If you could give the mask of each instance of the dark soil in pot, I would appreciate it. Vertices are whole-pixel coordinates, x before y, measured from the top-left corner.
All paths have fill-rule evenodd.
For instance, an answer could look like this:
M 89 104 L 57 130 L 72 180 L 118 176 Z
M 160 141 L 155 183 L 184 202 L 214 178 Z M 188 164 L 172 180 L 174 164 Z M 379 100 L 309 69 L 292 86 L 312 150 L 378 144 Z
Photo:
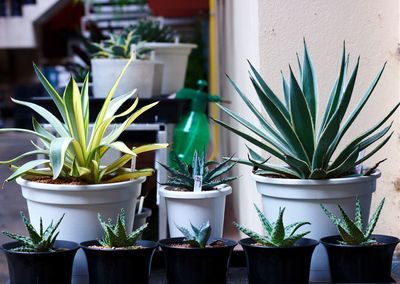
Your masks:
M 245 252 L 247 264 L 249 284 L 295 284 L 309 283 L 309 276 L 311 259 L 314 249 L 318 245 L 318 241 L 311 239 L 304 238 L 300 240 L 292 247 L 282 247 L 284 248 L 270 247 L 257 245 L 255 241 L 250 238 L 246 238 L 239 241 Z
M 377 240 L 377 244 L 365 246 L 349 245 L 342 245 L 337 242 L 342 238 L 339 236 L 333 236 L 322 238 L 320 241 L 324 246 L 328 254 L 332 282 L 337 283 L 375 283 L 394 282 L 391 276 L 392 260 L 394 251 L 396 246 L 399 242 L 399 239 L 395 237 L 380 235 L 372 235 Z
M 8 263 L 10 279 L 10 283 L 15 284 L 55 284 L 70 284 L 71 282 L 72 266 L 74 257 L 79 247 L 77 243 L 66 241 L 56 241 L 54 247 L 60 249 L 55 252 L 42 252 L 38 253 L 26 252 L 17 252 L 10 250 L 21 245 L 19 242 L 13 242 L 2 245 L 2 249 L 6 255 Z
M 98 241 L 89 241 L 81 243 L 81 246 L 84 251 L 87 258 L 90 284 L 119 284 L 132 283 L 145 284 L 149 282 L 152 258 L 155 250 L 158 246 L 156 242 L 141 240 L 136 243 L 142 248 L 134 249 L 107 249 L 92 247 L 90 246 L 99 246 Z
M 226 283 L 228 269 L 230 256 L 233 249 L 237 244 L 236 241 L 225 239 L 220 239 L 224 243 L 223 247 L 220 242 L 216 247 L 198 248 L 183 246 L 183 238 L 171 238 L 158 241 L 164 253 L 165 259 L 168 283 L 175 284 L 221 284 Z

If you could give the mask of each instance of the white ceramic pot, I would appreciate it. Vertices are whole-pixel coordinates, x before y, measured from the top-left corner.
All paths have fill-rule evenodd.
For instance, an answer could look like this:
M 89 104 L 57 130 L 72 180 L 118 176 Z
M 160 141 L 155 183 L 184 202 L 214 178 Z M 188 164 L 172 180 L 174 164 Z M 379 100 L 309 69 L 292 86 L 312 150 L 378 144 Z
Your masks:
M 225 184 L 218 186 L 216 190 L 196 192 L 167 190 L 168 187 L 160 187 L 159 192 L 160 196 L 165 198 L 170 237 L 180 237 L 184 235 L 176 228 L 175 224 L 176 224 L 182 227 L 190 228 L 190 222 L 197 227 L 209 220 L 212 230 L 210 237 L 221 238 L 223 234 L 223 228 L 226 196 L 232 193 L 232 188 L 228 185 Z
M 128 67 L 118 86 L 115 94 L 116 96 L 124 94 L 135 89 L 135 87 L 138 91 L 138 96 L 141 98 L 149 98 L 153 96 L 159 96 L 161 93 L 161 88 L 163 68 L 163 64 L 160 63 L 153 60 L 134 60 Z M 128 61 L 128 59 L 118 59 L 100 58 L 91 60 L 93 83 L 93 93 L 94 97 L 104 98 L 109 92 L 121 72 Z
M 155 60 L 164 64 L 163 78 L 162 83 L 161 94 L 165 95 L 169 95 L 175 92 L 184 87 L 185 78 L 188 60 L 190 54 L 192 49 L 197 48 L 197 45 L 193 44 L 181 43 L 168 43 L 150 42 L 145 44 L 145 47 L 150 48 L 154 50 L 155 56 Z
M 64 240 L 73 241 L 78 243 L 89 240 L 97 239 L 103 237 L 103 231 L 98 220 L 98 212 L 102 215 L 105 221 L 109 218 L 115 219 L 121 208 L 125 210 L 127 224 L 129 224 L 132 229 L 137 198 L 140 196 L 142 183 L 146 180 L 145 176 L 137 179 L 129 181 L 109 184 L 81 185 L 65 185 L 49 184 L 33 182 L 18 178 L 17 182 L 21 187 L 23 197 L 27 200 L 27 204 L 30 218 L 34 227 L 38 229 L 40 216 L 45 224 L 49 224 L 52 220 L 56 221 L 65 213 L 64 218 L 60 225 L 59 229 L 60 233 L 57 239 Z M 88 283 L 88 275 L 85 256 L 80 250 L 74 260 L 73 281 L 74 284 L 81 284 Z
M 337 228 L 330 220 L 321 209 L 320 204 L 324 204 L 327 208 L 336 214 L 340 215 L 337 204 L 340 204 L 349 215 L 354 217 L 356 196 L 360 198 L 361 206 L 364 218 L 367 219 L 369 215 L 372 194 L 376 188 L 376 179 L 380 177 L 381 173 L 377 170 L 372 175 L 360 177 L 339 178 L 324 180 L 308 180 L 273 178 L 265 177 L 253 174 L 252 177 L 256 182 L 257 190 L 262 196 L 262 200 L 263 210 L 268 220 L 276 220 L 278 213 L 280 207 L 285 207 L 284 223 L 288 224 L 300 221 L 309 221 L 312 226 L 305 226 L 303 230 L 309 230 L 312 232 L 306 237 L 318 240 L 323 237 L 338 234 Z M 323 282 L 330 280 L 327 255 L 323 247 L 319 245 L 314 252 L 311 267 L 310 281 Z

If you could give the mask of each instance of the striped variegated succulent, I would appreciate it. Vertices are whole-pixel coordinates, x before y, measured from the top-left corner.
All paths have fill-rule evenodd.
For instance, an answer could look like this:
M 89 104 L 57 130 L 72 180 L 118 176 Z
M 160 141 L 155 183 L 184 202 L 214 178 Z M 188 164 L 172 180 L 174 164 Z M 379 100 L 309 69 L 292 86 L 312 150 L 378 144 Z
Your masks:
M 368 224 L 364 225 L 363 220 L 360 202 L 359 198 L 357 197 L 356 201 L 355 214 L 355 218 L 353 222 L 340 205 L 338 205 L 341 214 L 341 218 L 336 216 L 324 206 L 321 203 L 321 207 L 325 213 L 337 227 L 340 235 L 342 239 L 339 243 L 343 244 L 352 245 L 368 245 L 376 243 L 376 240 L 371 236 L 379 218 L 381 212 L 384 204 L 385 198 L 382 199 Z
M 191 223 L 191 228 L 193 232 L 193 234 L 189 232 L 187 228 L 179 226 L 175 224 L 179 231 L 184 235 L 185 239 L 184 238 L 184 243 L 190 244 L 193 247 L 201 248 L 205 248 L 209 239 L 211 235 L 211 227 L 209 221 L 206 222 L 197 227 L 192 224 Z
M 279 214 L 276 222 L 272 223 L 269 222 L 261 210 L 254 204 L 256 211 L 266 235 L 262 235 L 257 233 L 242 226 L 234 222 L 235 227 L 251 238 L 258 243 L 265 246 L 280 247 L 289 247 L 293 246 L 296 242 L 311 232 L 309 231 L 301 233 L 296 233 L 298 229 L 305 225 L 310 225 L 310 222 L 297 222 L 284 227 L 283 216 L 285 208 L 279 210 Z
M 53 131 L 49 131 L 33 117 L 33 130 L 14 128 L 8 128 L 0 129 L 0 133 L 13 131 L 33 134 L 41 141 L 41 145 L 32 141 L 33 146 L 37 149 L 25 153 L 8 161 L 1 161 L 0 164 L 9 164 L 14 172 L 5 181 L 11 181 L 23 175 L 28 178 L 34 176 L 48 176 L 54 179 L 71 179 L 91 184 L 117 182 L 152 175 L 153 169 L 132 170 L 124 167 L 132 158 L 144 152 L 166 148 L 168 144 L 150 144 L 130 149 L 124 142 L 118 140 L 119 136 L 134 122 L 136 118 L 149 109 L 155 106 L 157 102 L 145 106 L 137 110 L 138 101 L 137 97 L 128 108 L 117 113 L 123 104 L 136 95 L 136 90 L 113 98 L 116 88 L 131 60 L 127 64 L 106 97 L 91 130 L 89 128 L 89 113 L 88 76 L 87 76 L 80 91 L 75 80 L 71 78 L 61 97 L 55 89 L 47 80 L 35 64 L 34 66 L 35 72 L 44 87 L 54 102 L 61 116 L 61 120 L 44 108 L 34 103 L 13 99 L 13 102 L 30 108 L 45 120 L 51 127 Z M 101 165 L 100 160 L 109 149 L 114 149 L 122 153 L 122 157 L 117 157 L 110 165 Z M 18 160 L 33 156 L 32 160 L 18 166 L 12 165 Z M 114 123 L 117 118 L 125 119 L 120 125 Z M 37 159 L 37 155 L 43 155 L 44 159 Z M 37 166 L 43 169 L 36 170 Z
M 365 93 L 352 110 L 348 111 L 349 104 L 352 97 L 359 66 L 359 58 L 348 80 L 346 75 L 349 63 L 344 44 L 339 74 L 333 87 L 321 119 L 317 122 L 318 112 L 318 92 L 316 74 L 304 41 L 304 62 L 302 67 L 298 58 L 300 74 L 298 81 L 290 68 L 290 75 L 287 81 L 282 74 L 284 101 L 280 100 L 263 79 L 260 74 L 250 62 L 250 78 L 259 100 L 257 104 L 249 99 L 232 80 L 228 78 L 244 102 L 254 115 L 260 126 L 229 109 L 221 105 L 218 106 L 234 120 L 244 127 L 249 131 L 243 131 L 222 121 L 214 120 L 219 124 L 240 136 L 252 144 L 281 160 L 285 165 L 268 162 L 268 158 L 258 154 L 254 149 L 249 148 L 248 159 L 239 159 L 240 163 L 252 165 L 256 174 L 302 179 L 326 179 L 360 174 L 355 167 L 371 157 L 387 143 L 393 132 L 388 134 L 392 124 L 380 129 L 399 107 L 398 103 L 377 123 L 363 133 L 352 138 L 346 147 L 339 144 L 369 99 L 379 80 L 385 67 L 381 69 Z M 358 155 L 373 144 L 383 139 L 365 155 Z M 264 109 L 259 111 L 258 104 Z M 262 113 L 266 112 L 268 118 Z

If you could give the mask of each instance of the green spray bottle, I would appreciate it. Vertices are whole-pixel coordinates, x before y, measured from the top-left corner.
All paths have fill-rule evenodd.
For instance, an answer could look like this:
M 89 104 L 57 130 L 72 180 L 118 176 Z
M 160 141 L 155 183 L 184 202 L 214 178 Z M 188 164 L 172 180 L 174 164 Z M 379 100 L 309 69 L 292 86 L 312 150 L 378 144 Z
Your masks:
M 207 86 L 207 82 L 203 80 L 197 81 L 198 90 L 183 88 L 176 93 L 176 99 L 191 99 L 190 111 L 182 116 L 182 117 L 178 122 L 175 128 L 173 136 L 172 151 L 175 151 L 179 158 L 188 164 L 192 164 L 193 155 L 196 150 L 199 155 L 207 150 L 210 138 L 209 125 L 208 118 L 206 114 L 207 104 L 210 102 L 219 102 L 221 97 L 204 92 L 204 90 Z M 175 162 L 169 159 L 169 165 L 174 166 Z

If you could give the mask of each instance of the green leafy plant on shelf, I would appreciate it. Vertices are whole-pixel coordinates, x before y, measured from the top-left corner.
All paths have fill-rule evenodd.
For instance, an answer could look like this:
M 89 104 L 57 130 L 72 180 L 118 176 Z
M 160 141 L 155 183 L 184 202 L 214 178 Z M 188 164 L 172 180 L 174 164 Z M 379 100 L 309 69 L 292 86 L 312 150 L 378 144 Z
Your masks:
M 309 231 L 301 233 L 296 233 L 298 229 L 305 225 L 310 225 L 310 222 L 298 222 L 291 224 L 287 226 L 284 226 L 283 219 L 285 208 L 279 210 L 279 214 L 277 219 L 274 223 L 270 223 L 260 209 L 254 204 L 256 211 L 266 235 L 262 235 L 257 233 L 242 226 L 234 222 L 234 226 L 259 244 L 264 246 L 281 247 L 289 247 L 293 246 L 296 242 L 311 232 Z
M 24 252 L 55 252 L 54 244 L 59 233 L 56 231 L 60 224 L 64 216 L 64 215 L 59 219 L 57 223 L 53 224 L 53 220 L 46 229 L 43 229 L 42 217 L 40 220 L 40 228 L 38 233 L 21 210 L 20 215 L 29 236 L 24 236 L 16 234 L 11 233 L 7 231 L 3 231 L 2 233 L 7 236 L 21 243 L 19 247 L 12 249 L 13 251 Z
M 290 66 L 290 74 L 288 80 L 282 75 L 284 102 L 279 99 L 250 62 L 250 78 L 259 100 L 256 104 L 262 106 L 264 110 L 259 110 L 229 77 L 228 78 L 241 98 L 257 119 L 259 126 L 222 105 L 218 106 L 234 120 L 245 127 L 249 131 L 243 131 L 224 122 L 215 120 L 219 124 L 275 157 L 287 165 L 283 165 L 269 162 L 269 158 L 261 156 L 253 149 L 249 147 L 248 160 L 238 159 L 240 163 L 252 166 L 256 174 L 298 179 L 325 179 L 364 174 L 369 174 L 373 171 L 358 173 L 355 168 L 371 157 L 388 142 L 393 133 L 388 134 L 392 124 L 380 129 L 399 107 L 399 103 L 394 106 L 383 119 L 374 125 L 363 133 L 352 138 L 347 146 L 339 146 L 342 139 L 354 122 L 369 99 L 381 76 L 386 64 L 382 68 L 367 90 L 346 118 L 350 101 L 354 93 L 354 88 L 359 67 L 359 58 L 348 80 L 347 73 L 349 62 L 344 44 L 340 70 L 323 113 L 321 121 L 316 121 L 319 112 L 318 103 L 319 97 L 316 74 L 304 41 L 304 61 L 302 67 L 298 58 L 300 74 L 297 80 Z M 358 154 L 376 142 L 383 140 L 364 156 Z M 269 118 L 262 114 L 267 113 Z
M 186 228 L 179 226 L 175 224 L 178 229 L 184 236 L 185 237 L 184 242 L 185 243 L 197 248 L 205 248 L 211 235 L 211 227 L 208 221 L 197 227 L 192 224 L 191 223 L 191 228 L 193 232 L 193 234 Z
M 148 223 L 143 225 L 134 231 L 130 233 L 128 233 L 126 226 L 124 209 L 121 210 L 117 217 L 115 225 L 110 217 L 106 223 L 102 218 L 100 214 L 98 214 L 98 218 L 101 225 L 104 231 L 104 236 L 99 242 L 103 247 L 110 248 L 135 248 L 137 243 L 138 238 L 139 238 L 148 225 Z
M 152 19 L 144 19 L 139 21 L 134 25 L 129 27 L 124 30 L 125 34 L 130 34 L 128 33 L 133 32 L 134 36 L 138 36 L 142 41 L 149 42 L 174 42 L 175 34 L 171 27 L 167 25 L 164 25 L 159 21 Z
M 197 150 L 193 156 L 192 165 L 189 165 L 182 161 L 174 151 L 171 151 L 172 160 L 176 165 L 176 167 L 160 164 L 169 174 L 167 182 L 160 184 L 183 189 L 187 191 L 193 191 L 196 176 L 202 176 L 202 191 L 212 189 L 217 186 L 223 184 L 230 182 L 238 178 L 234 176 L 221 177 L 230 171 L 236 164 L 236 162 L 232 162 L 232 158 L 226 160 L 221 163 L 214 161 L 206 161 L 205 153 L 198 155 Z
M 143 59 L 148 59 L 151 49 L 144 47 L 144 42 L 140 41 L 140 37 L 135 35 L 134 34 L 134 30 L 126 34 L 121 33 L 111 34 L 108 39 L 104 40 L 99 43 L 93 42 L 89 45 L 93 53 L 92 56 L 94 58 L 102 58 L 125 59 L 129 59 L 131 56 L 131 46 L 136 44 L 134 56 L 138 59 L 145 60 Z
M 14 103 L 25 106 L 31 109 L 44 119 L 51 127 L 54 132 L 48 130 L 33 117 L 32 122 L 33 130 L 14 128 L 8 128 L 0 129 L 0 133 L 13 131 L 31 134 L 40 139 L 41 145 L 31 142 L 36 149 L 25 153 L 8 161 L 1 161 L 0 164 L 10 164 L 13 172 L 5 181 L 11 181 L 22 175 L 27 179 L 39 176 L 51 177 L 55 179 L 75 180 L 81 182 L 91 184 L 119 182 L 153 174 L 154 170 L 149 168 L 138 170 L 132 170 L 124 167 L 132 158 L 144 152 L 166 148 L 168 144 L 149 144 L 130 149 L 124 142 L 118 140 L 119 136 L 143 113 L 155 106 L 158 102 L 144 106 L 137 110 L 138 98 L 131 102 L 126 110 L 118 111 L 123 104 L 135 96 L 136 90 L 113 98 L 118 84 L 132 59 L 130 59 L 106 97 L 91 130 L 89 128 L 89 117 L 90 113 L 88 89 L 89 83 L 87 75 L 80 91 L 75 80 L 71 78 L 61 97 L 44 76 L 36 65 L 33 66 L 40 81 L 54 102 L 59 112 L 61 120 L 49 111 L 39 105 L 29 102 L 12 99 Z M 111 148 L 118 151 L 122 154 L 110 164 L 102 166 L 100 160 Z M 13 164 L 19 160 L 33 155 L 34 159 L 19 166 Z M 124 119 L 122 123 L 112 125 L 116 119 Z M 36 155 L 43 155 L 44 159 L 37 159 Z M 35 169 L 39 166 L 43 169 Z
M 365 225 L 363 220 L 360 202 L 358 196 L 356 200 L 355 217 L 354 221 L 349 218 L 349 217 L 340 205 L 337 205 L 341 213 L 341 218 L 336 216 L 323 205 L 321 203 L 321 207 L 325 213 L 337 227 L 340 235 L 342 239 L 339 243 L 346 245 L 370 245 L 376 243 L 376 240 L 372 236 L 372 235 L 381 212 L 385 201 L 385 198 L 382 199 L 378 206 L 369 223 Z

